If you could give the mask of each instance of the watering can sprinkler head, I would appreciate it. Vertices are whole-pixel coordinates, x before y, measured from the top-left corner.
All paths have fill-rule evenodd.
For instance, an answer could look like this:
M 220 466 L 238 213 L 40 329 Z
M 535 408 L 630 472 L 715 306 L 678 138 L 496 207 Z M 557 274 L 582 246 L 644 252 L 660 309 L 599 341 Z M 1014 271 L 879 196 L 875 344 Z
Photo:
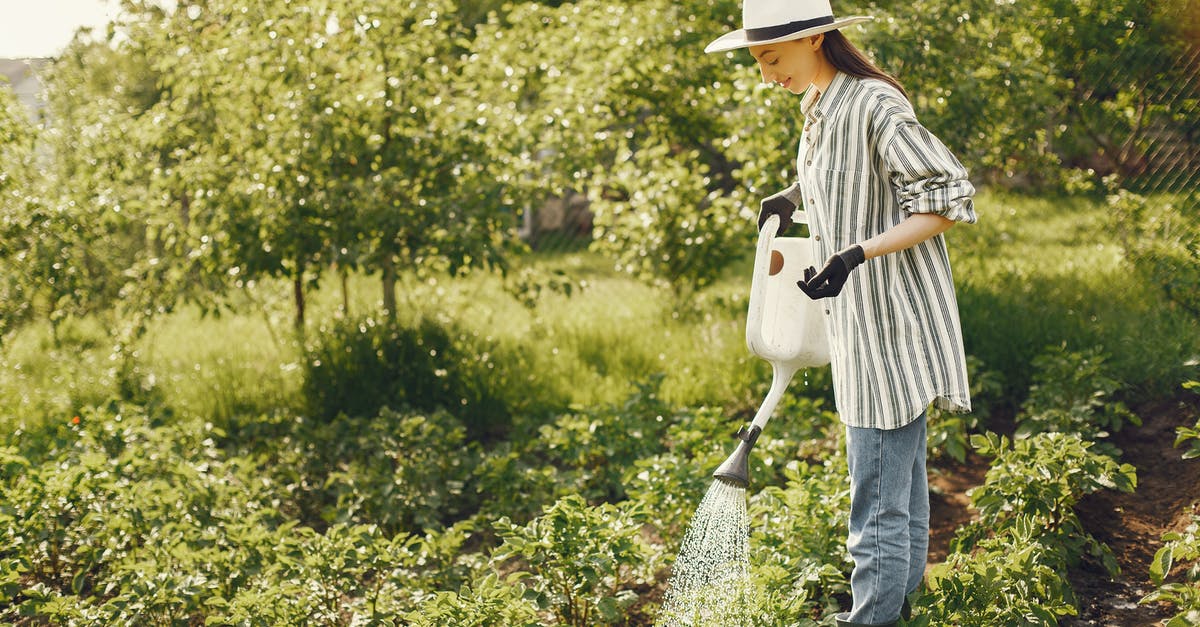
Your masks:
M 748 429 L 744 426 L 733 436 L 740 441 L 735 450 L 713 473 L 714 477 L 736 487 L 745 488 L 749 486 L 749 472 L 748 463 L 749 455 L 763 429 L 755 424 Z

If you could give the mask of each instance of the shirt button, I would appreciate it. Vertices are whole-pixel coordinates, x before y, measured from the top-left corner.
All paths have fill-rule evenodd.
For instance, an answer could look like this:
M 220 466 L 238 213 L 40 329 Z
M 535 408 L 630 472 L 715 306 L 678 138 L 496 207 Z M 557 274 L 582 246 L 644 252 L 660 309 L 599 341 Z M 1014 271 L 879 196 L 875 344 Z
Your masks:
M 806 162 L 807 167 L 812 165 L 812 161 L 811 159 Z
M 819 235 L 815 235 L 814 238 L 815 241 L 820 241 L 820 239 L 821 239 Z
M 830 311 L 829 309 L 825 309 L 824 312 L 826 315 L 830 315 Z
M 815 199 L 811 197 L 809 199 L 809 203 L 811 204 L 815 204 Z

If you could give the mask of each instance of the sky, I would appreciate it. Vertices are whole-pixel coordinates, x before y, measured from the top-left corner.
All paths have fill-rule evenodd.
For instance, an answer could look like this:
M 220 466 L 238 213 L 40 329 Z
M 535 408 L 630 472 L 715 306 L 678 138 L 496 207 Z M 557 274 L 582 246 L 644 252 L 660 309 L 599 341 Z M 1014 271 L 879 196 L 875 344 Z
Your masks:
M 0 0 L 0 58 L 47 57 L 58 55 L 71 40 L 77 29 L 82 26 L 104 27 L 119 14 L 120 0 Z

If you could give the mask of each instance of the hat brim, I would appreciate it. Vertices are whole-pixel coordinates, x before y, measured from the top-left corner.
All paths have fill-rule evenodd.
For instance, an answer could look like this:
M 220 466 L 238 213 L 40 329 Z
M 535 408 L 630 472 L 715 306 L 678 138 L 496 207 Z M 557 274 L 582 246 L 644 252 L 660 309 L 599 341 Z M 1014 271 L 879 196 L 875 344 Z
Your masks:
M 873 20 L 872 16 L 852 16 L 840 19 L 831 23 L 806 29 L 768 40 L 748 40 L 746 29 L 741 29 L 725 34 L 707 45 L 703 52 L 708 53 L 720 52 L 799 39 L 860 23 Z

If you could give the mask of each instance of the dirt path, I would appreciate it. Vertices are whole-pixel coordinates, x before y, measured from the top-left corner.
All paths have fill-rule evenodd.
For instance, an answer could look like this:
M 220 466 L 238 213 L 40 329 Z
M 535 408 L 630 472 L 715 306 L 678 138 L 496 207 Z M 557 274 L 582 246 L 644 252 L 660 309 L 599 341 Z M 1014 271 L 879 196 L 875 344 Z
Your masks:
M 1154 554 L 1162 545 L 1161 536 L 1168 531 L 1179 531 L 1187 526 L 1193 514 L 1200 513 L 1200 460 L 1182 460 L 1182 450 L 1173 447 L 1176 427 L 1195 424 L 1200 414 L 1195 394 L 1136 408 L 1145 424 L 1118 435 L 1117 444 L 1124 452 L 1122 460 L 1134 465 L 1138 472 L 1138 487 L 1134 494 L 1105 492 L 1092 495 L 1080 503 L 1077 511 L 1087 530 L 1112 549 L 1123 572 L 1113 581 L 1099 567 L 1086 564 L 1071 575 L 1071 581 L 1081 605 L 1079 617 L 1063 624 L 1129 627 L 1160 624 L 1161 620 L 1172 615 L 1169 607 L 1138 605 L 1138 601 L 1154 588 L 1147 573 Z
M 1195 514 L 1200 516 L 1200 460 L 1182 460 L 1182 451 L 1173 447 L 1176 427 L 1194 425 L 1200 417 L 1200 405 L 1193 394 L 1134 408 L 1145 424 L 1124 430 L 1113 441 L 1123 452 L 1122 461 L 1137 467 L 1138 487 L 1133 495 L 1106 491 L 1086 497 L 1076 509 L 1087 531 L 1111 548 L 1122 570 L 1114 580 L 1099 565 L 1085 562 L 1071 572 L 1070 580 L 1080 605 L 1080 616 L 1063 619 L 1061 626 L 1133 627 L 1154 626 L 1173 614 L 1168 607 L 1138 605 L 1138 601 L 1154 588 L 1148 576 L 1149 565 L 1165 532 L 1183 530 Z M 983 482 L 988 460 L 969 456 L 965 464 L 940 463 L 931 477 L 931 563 L 943 561 L 955 530 L 972 517 L 965 491 Z

